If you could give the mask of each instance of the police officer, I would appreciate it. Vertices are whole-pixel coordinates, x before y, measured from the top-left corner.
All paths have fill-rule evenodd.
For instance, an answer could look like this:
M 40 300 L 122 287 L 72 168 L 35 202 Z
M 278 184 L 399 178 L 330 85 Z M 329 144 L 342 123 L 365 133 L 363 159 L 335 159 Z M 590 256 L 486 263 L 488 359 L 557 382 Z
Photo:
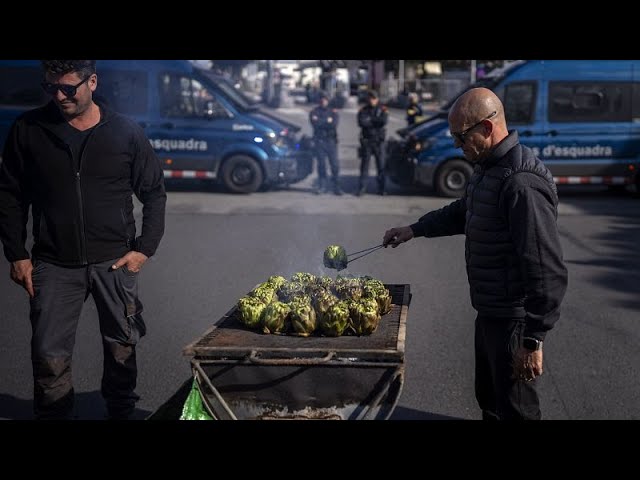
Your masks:
M 316 194 L 328 192 L 330 188 L 327 178 L 326 165 L 326 158 L 328 158 L 331 170 L 332 176 L 331 188 L 336 195 L 342 195 L 342 191 L 339 184 L 339 167 L 337 155 L 337 127 L 339 118 L 336 110 L 328 107 L 329 101 L 328 95 L 322 91 L 319 96 L 319 105 L 312 110 L 309 115 L 310 122 L 313 129 L 313 137 L 317 161 L 318 173 L 318 185 L 315 191 Z
M 367 99 L 368 103 L 359 110 L 357 118 L 359 127 L 361 128 L 359 153 L 361 158 L 360 179 L 357 195 L 360 196 L 364 194 L 366 190 L 370 156 L 374 154 L 376 161 L 378 189 L 379 195 L 386 195 L 385 184 L 383 146 L 386 134 L 386 126 L 388 118 L 387 106 L 379 105 L 379 97 L 375 91 L 370 90 L 367 95 Z
M 406 117 L 408 126 L 414 125 L 416 123 L 422 120 L 423 112 L 421 105 L 419 103 L 418 95 L 413 91 L 409 96 L 409 104 L 406 111 Z

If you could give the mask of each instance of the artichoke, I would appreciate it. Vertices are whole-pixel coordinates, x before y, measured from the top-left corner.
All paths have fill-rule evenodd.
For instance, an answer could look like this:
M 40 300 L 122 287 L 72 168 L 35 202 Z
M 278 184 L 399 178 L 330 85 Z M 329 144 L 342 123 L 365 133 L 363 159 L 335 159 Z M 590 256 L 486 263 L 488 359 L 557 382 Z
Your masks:
M 317 324 L 317 320 L 316 313 L 311 304 L 310 300 L 300 296 L 296 301 L 290 303 L 291 312 L 290 317 L 292 327 L 295 333 L 300 336 L 308 336 L 315 331 Z
M 308 294 L 313 301 L 324 294 L 328 292 L 328 290 L 327 289 L 323 287 L 318 285 L 315 285 L 308 288 Z
M 243 324 L 250 328 L 259 328 L 261 316 L 267 305 L 258 298 L 250 296 L 245 296 L 240 298 L 237 305 L 238 317 Z
M 381 315 L 379 313 L 378 303 L 372 299 L 364 299 L 359 302 L 353 302 L 350 308 L 350 327 L 356 335 L 367 335 L 373 333 L 376 329 L 381 319 Z
M 278 299 L 277 297 L 275 288 L 268 283 L 269 282 L 264 282 L 259 285 L 250 292 L 250 296 L 260 299 L 264 303 L 268 305 L 273 301 Z
M 273 275 L 271 276 L 270 276 L 266 283 L 267 283 L 275 289 L 277 290 L 279 288 L 285 283 L 288 281 L 282 276 L 278 275 Z
M 290 312 L 290 305 L 278 301 L 274 301 L 265 308 L 262 317 L 263 333 L 285 333 L 288 327 L 287 322 Z
M 338 298 L 334 295 L 328 292 L 324 292 L 326 293 L 321 294 L 314 299 L 314 307 L 316 311 L 317 315 L 321 316 L 333 305 L 338 302 Z
M 385 315 L 391 311 L 391 297 L 388 290 L 386 289 L 381 293 L 376 296 L 376 300 L 378 304 L 380 313 L 381 315 Z
M 306 287 L 311 284 L 315 284 L 316 280 L 316 276 L 312 274 L 308 273 L 301 272 L 297 272 L 292 275 L 290 281 L 293 282 L 298 282 L 304 286 L 302 287 Z
M 342 301 L 334 304 L 324 313 L 321 316 L 318 325 L 324 335 L 337 337 L 342 335 L 348 324 L 349 318 L 349 309 L 346 301 Z
M 325 267 L 335 269 L 339 271 L 345 269 L 348 263 L 347 254 L 345 250 L 342 246 L 336 245 L 330 245 L 325 249 L 323 259 L 323 263 Z
M 316 279 L 316 285 L 320 286 L 326 289 L 327 289 L 331 288 L 333 284 L 333 280 L 331 277 L 327 276 L 317 276 Z
M 286 282 L 280 286 L 280 287 L 277 291 L 277 295 L 280 301 L 285 302 L 289 302 L 295 297 L 301 295 L 305 293 L 303 285 L 299 282 Z
M 363 287 L 364 298 L 375 299 L 379 306 L 380 315 L 385 315 L 391 311 L 391 296 L 389 290 L 378 280 L 371 279 L 373 280 L 366 280 Z
M 360 285 L 360 281 L 356 278 L 349 278 L 345 279 L 342 279 L 336 282 L 335 287 L 336 296 L 343 300 L 359 300 L 362 295 L 362 286 Z

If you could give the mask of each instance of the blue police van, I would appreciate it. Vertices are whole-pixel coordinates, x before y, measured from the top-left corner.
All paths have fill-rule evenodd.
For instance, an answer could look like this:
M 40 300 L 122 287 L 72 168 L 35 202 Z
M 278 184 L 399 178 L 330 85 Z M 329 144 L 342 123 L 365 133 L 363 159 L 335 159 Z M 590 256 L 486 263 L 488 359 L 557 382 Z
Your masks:
M 640 61 L 626 60 L 533 60 L 513 62 L 491 72 L 473 85 L 489 88 L 500 97 L 504 105 L 508 128 L 518 130 L 521 143 L 531 147 L 550 170 L 557 184 L 598 184 L 621 188 L 637 180 L 640 163 Z M 430 187 L 443 196 L 456 197 L 462 195 L 474 168 L 464 158 L 460 149 L 455 148 L 448 128 L 447 113 L 455 98 L 423 123 L 397 131 L 402 139 L 388 142 L 387 159 L 387 171 L 394 183 Z
M 231 192 L 248 193 L 276 185 L 285 185 L 297 182 L 308 176 L 312 170 L 312 156 L 307 147 L 306 138 L 299 136 L 300 127 L 278 118 L 254 105 L 227 80 L 186 60 L 97 60 L 98 85 L 94 97 L 113 109 L 135 119 L 144 129 L 163 166 L 166 178 L 192 178 L 218 180 Z M 43 75 L 39 60 L 0 60 L 0 146 L 4 145 L 11 123 L 22 112 L 41 105 L 50 100 L 40 86 Z

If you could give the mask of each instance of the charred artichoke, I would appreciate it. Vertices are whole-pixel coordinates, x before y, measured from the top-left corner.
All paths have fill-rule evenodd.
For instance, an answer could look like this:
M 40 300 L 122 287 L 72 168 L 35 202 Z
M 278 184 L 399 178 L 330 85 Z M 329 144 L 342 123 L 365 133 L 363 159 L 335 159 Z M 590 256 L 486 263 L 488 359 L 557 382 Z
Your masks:
M 323 259 L 323 263 L 325 267 L 335 269 L 339 271 L 345 269 L 347 266 L 348 262 L 346 250 L 340 245 L 330 245 L 325 249 Z

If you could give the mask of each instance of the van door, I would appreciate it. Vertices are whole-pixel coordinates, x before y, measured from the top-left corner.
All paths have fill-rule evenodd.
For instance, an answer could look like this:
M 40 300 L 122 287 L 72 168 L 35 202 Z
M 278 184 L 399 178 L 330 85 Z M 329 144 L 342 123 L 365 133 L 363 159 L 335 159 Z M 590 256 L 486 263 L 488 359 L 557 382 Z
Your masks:
M 543 113 L 543 108 L 540 98 L 540 83 L 539 79 L 532 78 L 532 79 L 513 81 L 505 84 L 496 90 L 496 94 L 502 99 L 505 111 L 505 116 L 509 130 L 514 129 L 518 131 L 520 143 L 533 149 L 536 154 L 538 154 L 544 138 L 543 124 L 541 120 Z
M 147 134 L 163 164 L 165 176 L 182 177 L 214 178 L 224 145 L 230 135 L 232 113 L 219 101 L 216 95 L 210 91 L 199 81 L 185 74 L 165 72 L 160 74 L 158 88 L 160 112 L 159 117 L 148 126 Z
M 632 94 L 632 82 L 619 79 L 613 81 L 589 80 L 583 77 L 575 80 L 559 80 L 549 79 L 548 86 L 547 117 L 545 121 L 546 140 L 543 146 L 541 158 L 551 171 L 557 183 L 620 183 L 626 174 L 629 161 L 635 160 L 638 145 L 631 142 Z

